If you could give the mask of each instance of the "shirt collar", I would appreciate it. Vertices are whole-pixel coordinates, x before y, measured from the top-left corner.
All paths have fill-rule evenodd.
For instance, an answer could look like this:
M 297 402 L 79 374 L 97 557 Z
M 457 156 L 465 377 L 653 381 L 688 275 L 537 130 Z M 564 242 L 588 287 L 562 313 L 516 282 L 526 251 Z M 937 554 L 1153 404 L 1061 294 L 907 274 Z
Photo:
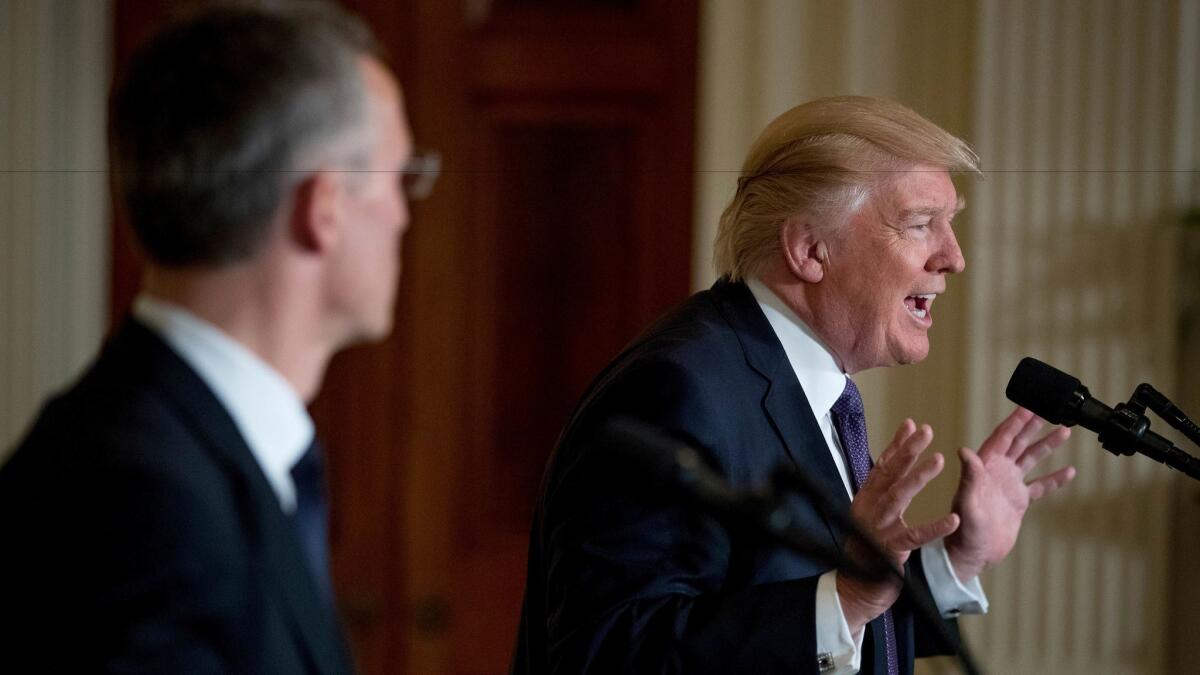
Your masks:
M 782 345 L 789 361 L 817 419 L 826 416 L 845 388 L 847 376 L 838 365 L 831 351 L 822 343 L 809 326 L 802 321 L 782 300 L 757 279 L 747 279 L 746 284 L 751 291 Z
M 289 513 L 295 510 L 295 488 L 290 471 L 312 442 L 314 435 L 314 425 L 300 396 L 280 374 L 251 351 L 213 325 L 178 306 L 142 293 L 135 301 L 132 314 L 163 338 L 202 379 L 229 413 L 278 498 L 284 511 Z

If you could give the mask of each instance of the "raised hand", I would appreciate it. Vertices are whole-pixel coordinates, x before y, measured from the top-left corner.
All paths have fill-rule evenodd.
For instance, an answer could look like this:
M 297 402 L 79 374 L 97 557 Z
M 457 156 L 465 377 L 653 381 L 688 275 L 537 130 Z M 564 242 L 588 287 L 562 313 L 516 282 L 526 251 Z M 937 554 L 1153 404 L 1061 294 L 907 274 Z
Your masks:
M 1069 466 L 1027 482 L 1026 477 L 1037 464 L 1068 439 L 1071 430 L 1059 426 L 1043 436 L 1037 437 L 1045 423 L 1028 410 L 1019 407 L 994 430 L 977 452 L 965 447 L 958 450 L 964 468 L 951 510 L 961 518 L 961 525 L 945 542 L 948 555 L 960 580 L 966 581 L 976 576 L 986 567 L 994 564 L 1006 557 L 1015 544 L 1024 515 L 1032 502 L 1070 482 L 1075 477 L 1075 468 Z
M 894 566 L 900 570 L 912 551 L 929 542 L 954 532 L 959 524 L 959 516 L 952 512 L 927 524 L 913 527 L 905 521 L 903 514 L 914 498 L 944 468 L 944 458 L 938 453 L 918 461 L 921 452 L 929 446 L 933 435 L 929 425 L 917 426 L 910 418 L 901 425 L 854 498 L 851 507 L 852 516 L 886 553 Z M 839 571 L 837 579 L 838 596 L 851 631 L 856 631 L 891 606 L 900 594 L 899 578 L 870 579 L 847 571 Z M 860 543 L 851 538 L 846 545 L 846 554 L 869 570 L 879 567 Z

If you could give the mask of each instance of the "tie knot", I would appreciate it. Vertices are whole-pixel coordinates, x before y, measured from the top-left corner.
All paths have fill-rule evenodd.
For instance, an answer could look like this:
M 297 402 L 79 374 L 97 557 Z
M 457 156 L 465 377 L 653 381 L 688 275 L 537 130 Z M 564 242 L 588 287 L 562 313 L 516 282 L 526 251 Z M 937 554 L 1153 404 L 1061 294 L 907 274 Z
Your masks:
M 854 382 L 847 376 L 845 387 L 842 393 L 831 408 L 831 411 L 840 415 L 853 415 L 864 416 L 864 408 L 860 394 Z

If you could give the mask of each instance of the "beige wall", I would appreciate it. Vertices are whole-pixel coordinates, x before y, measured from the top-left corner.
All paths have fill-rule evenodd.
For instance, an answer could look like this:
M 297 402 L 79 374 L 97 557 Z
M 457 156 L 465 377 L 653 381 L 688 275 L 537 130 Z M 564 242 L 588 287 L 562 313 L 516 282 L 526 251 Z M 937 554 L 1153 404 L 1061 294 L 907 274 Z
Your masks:
M 1198 38 L 1200 4 L 1192 0 L 995 0 L 933 1 L 709 0 L 703 3 L 697 188 L 696 287 L 712 282 L 709 248 L 717 218 L 734 186 L 742 155 L 758 130 L 775 115 L 802 100 L 843 92 L 895 97 L 976 145 L 989 176 L 959 185 L 970 205 L 957 222 L 969 265 L 938 304 L 932 356 L 924 363 L 860 376 L 877 451 L 905 415 L 935 425 L 935 448 L 952 458 L 956 444 L 977 445 L 1009 407 L 1002 390 L 1020 355 L 1033 354 L 1082 376 L 1095 394 L 1115 403 L 1145 379 L 1170 394 L 1177 391 L 1175 224 L 1186 205 L 1197 203 Z M 1056 465 L 1070 460 L 1081 469 L 1077 486 L 1038 505 L 1011 560 L 984 578 L 994 605 L 991 617 L 963 620 L 976 651 L 991 672 L 1175 672 L 1194 655 L 1195 595 L 1186 593 L 1187 557 L 1173 565 L 1174 550 L 1196 540 L 1196 489 L 1148 458 L 1113 458 L 1086 432 L 1077 434 Z M 946 508 L 957 472 L 957 461 L 913 509 L 917 520 Z
M 4 459 L 47 393 L 66 384 L 94 353 L 101 338 L 106 315 L 108 243 L 104 134 L 104 104 L 108 79 L 110 9 L 108 0 L 0 0 L 0 462 Z
M 731 196 L 745 151 L 764 125 L 781 112 L 807 99 L 836 94 L 865 94 L 891 97 L 910 105 L 954 133 L 969 137 L 971 103 L 969 91 L 974 14 L 969 3 L 894 2 L 799 0 L 710 0 L 702 4 L 698 160 L 694 287 L 707 287 L 712 281 L 711 244 L 719 214 Z M 858 379 L 873 417 L 872 442 L 881 444 L 905 416 L 936 423 L 935 432 L 942 439 L 962 438 L 963 418 L 938 414 L 964 395 L 960 378 L 940 378 L 940 374 L 958 366 L 965 325 L 961 320 L 965 298 L 961 279 L 951 280 L 950 293 L 939 299 L 931 358 L 923 364 L 902 369 L 864 373 Z M 959 184 L 970 200 L 973 183 Z M 965 231 L 963 245 L 969 245 L 969 231 Z
M 1176 302 L 1178 221 L 1193 196 L 1182 180 L 1198 165 L 1189 140 L 1197 130 L 1195 29 L 1200 22 L 1194 1 L 1059 3 L 1003 2 L 980 2 L 979 59 L 975 123 L 979 146 L 997 169 L 979 194 L 975 242 L 988 256 L 977 267 L 972 284 L 970 325 L 983 327 L 968 342 L 969 430 L 980 430 L 1003 404 L 998 388 L 1021 355 L 1033 354 L 1082 376 L 1096 395 L 1114 403 L 1127 398 L 1140 380 L 1177 395 Z M 1170 493 L 1179 486 L 1176 475 L 1146 458 L 1115 458 L 1099 448 L 1094 436 L 1081 432 L 1065 453 L 1081 472 L 1074 488 L 1034 514 L 1012 564 L 996 570 L 991 586 L 1006 593 L 997 610 L 1021 619 L 1014 623 L 982 622 L 973 632 L 993 657 L 1021 667 L 1068 672 L 1175 672 L 1169 638 L 1173 627 L 1190 635 L 1192 623 L 1171 625 L 1168 620 L 1178 584 L 1169 578 L 1171 541 L 1195 535 L 1172 525 Z
M 960 224 L 969 270 L 939 302 L 933 355 L 921 365 L 873 373 L 863 383 L 876 448 L 905 415 L 935 424 L 937 448 L 951 456 L 956 443 L 976 443 L 1006 406 L 999 394 L 1017 356 L 1032 352 L 1074 371 L 1112 403 L 1144 378 L 1170 394 L 1183 381 L 1191 410 L 1200 414 L 1200 387 L 1183 377 L 1200 359 L 1200 330 L 1176 345 L 1174 275 L 1200 268 L 1194 259 L 1179 265 L 1170 223 L 1184 206 L 1198 202 L 1200 155 L 1200 3 L 1190 0 L 1005 1 L 1001 0 L 703 0 L 694 285 L 711 283 L 709 246 L 717 217 L 733 188 L 742 155 L 759 129 L 775 115 L 802 100 L 833 93 L 866 93 L 896 97 L 977 145 L 990 176 L 961 186 L 971 203 Z M 108 0 L 0 0 L 0 457 L 24 427 L 44 394 L 69 380 L 93 352 L 103 330 L 107 256 L 102 113 L 110 49 Z M 964 625 L 991 672 L 1181 672 L 1197 658 L 1195 583 L 1183 583 L 1197 559 L 1200 491 L 1144 458 L 1111 458 L 1085 433 L 1065 453 L 1084 470 L 1074 491 L 1041 506 L 1010 565 L 988 576 L 993 615 Z M 925 515 L 943 507 L 954 484 L 949 474 L 916 509 Z

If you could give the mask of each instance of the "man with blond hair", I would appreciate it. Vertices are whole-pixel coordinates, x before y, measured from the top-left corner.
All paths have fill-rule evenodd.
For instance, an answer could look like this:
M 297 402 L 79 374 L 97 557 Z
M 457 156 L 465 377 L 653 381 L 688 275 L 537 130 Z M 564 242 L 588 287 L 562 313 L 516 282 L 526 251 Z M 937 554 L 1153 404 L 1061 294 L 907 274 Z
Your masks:
M 1029 503 L 1072 480 L 1071 466 L 1027 482 L 1026 475 L 1069 435 L 1062 427 L 1042 435 L 1042 421 L 1018 408 L 976 450 L 960 448 L 963 471 L 950 513 L 920 526 L 906 522 L 903 511 L 944 466 L 942 455 L 920 456 L 933 439 L 930 427 L 905 420 L 874 464 L 868 454 L 863 405 L 850 375 L 872 368 L 919 362 L 928 355 L 933 301 L 965 266 L 951 223 L 963 205 L 951 180 L 951 172 L 978 173 L 978 159 L 965 143 L 898 103 L 866 97 L 837 97 L 797 106 L 771 123 L 751 147 L 732 201 L 722 216 L 714 253 L 720 281 L 670 312 L 630 345 L 594 382 L 563 433 L 548 466 L 532 535 L 526 596 L 513 671 L 519 673 L 912 673 L 914 659 L 942 648 L 900 595 L 899 583 L 832 567 L 826 558 L 768 546 L 750 534 L 686 507 L 627 489 L 600 434 L 610 420 L 631 415 L 698 449 L 734 488 L 747 489 L 766 484 L 777 465 L 802 471 L 840 495 L 843 508 L 934 603 L 951 630 L 957 614 L 987 609 L 977 575 L 1010 552 Z M 792 518 L 815 544 L 865 561 L 862 549 L 815 500 L 802 497 L 789 502 Z
M 401 180 L 414 155 L 400 90 L 363 22 L 331 2 L 275 2 L 208 4 L 166 27 L 139 49 L 112 96 L 110 143 L 113 186 L 147 259 L 142 290 L 133 308 L 81 381 L 49 402 L 0 475 L 0 646 L 0 662 L 13 673 L 348 673 L 353 668 L 337 615 L 329 562 L 322 456 L 306 406 L 318 392 L 329 358 L 343 347 L 384 337 L 391 329 L 408 207 Z

